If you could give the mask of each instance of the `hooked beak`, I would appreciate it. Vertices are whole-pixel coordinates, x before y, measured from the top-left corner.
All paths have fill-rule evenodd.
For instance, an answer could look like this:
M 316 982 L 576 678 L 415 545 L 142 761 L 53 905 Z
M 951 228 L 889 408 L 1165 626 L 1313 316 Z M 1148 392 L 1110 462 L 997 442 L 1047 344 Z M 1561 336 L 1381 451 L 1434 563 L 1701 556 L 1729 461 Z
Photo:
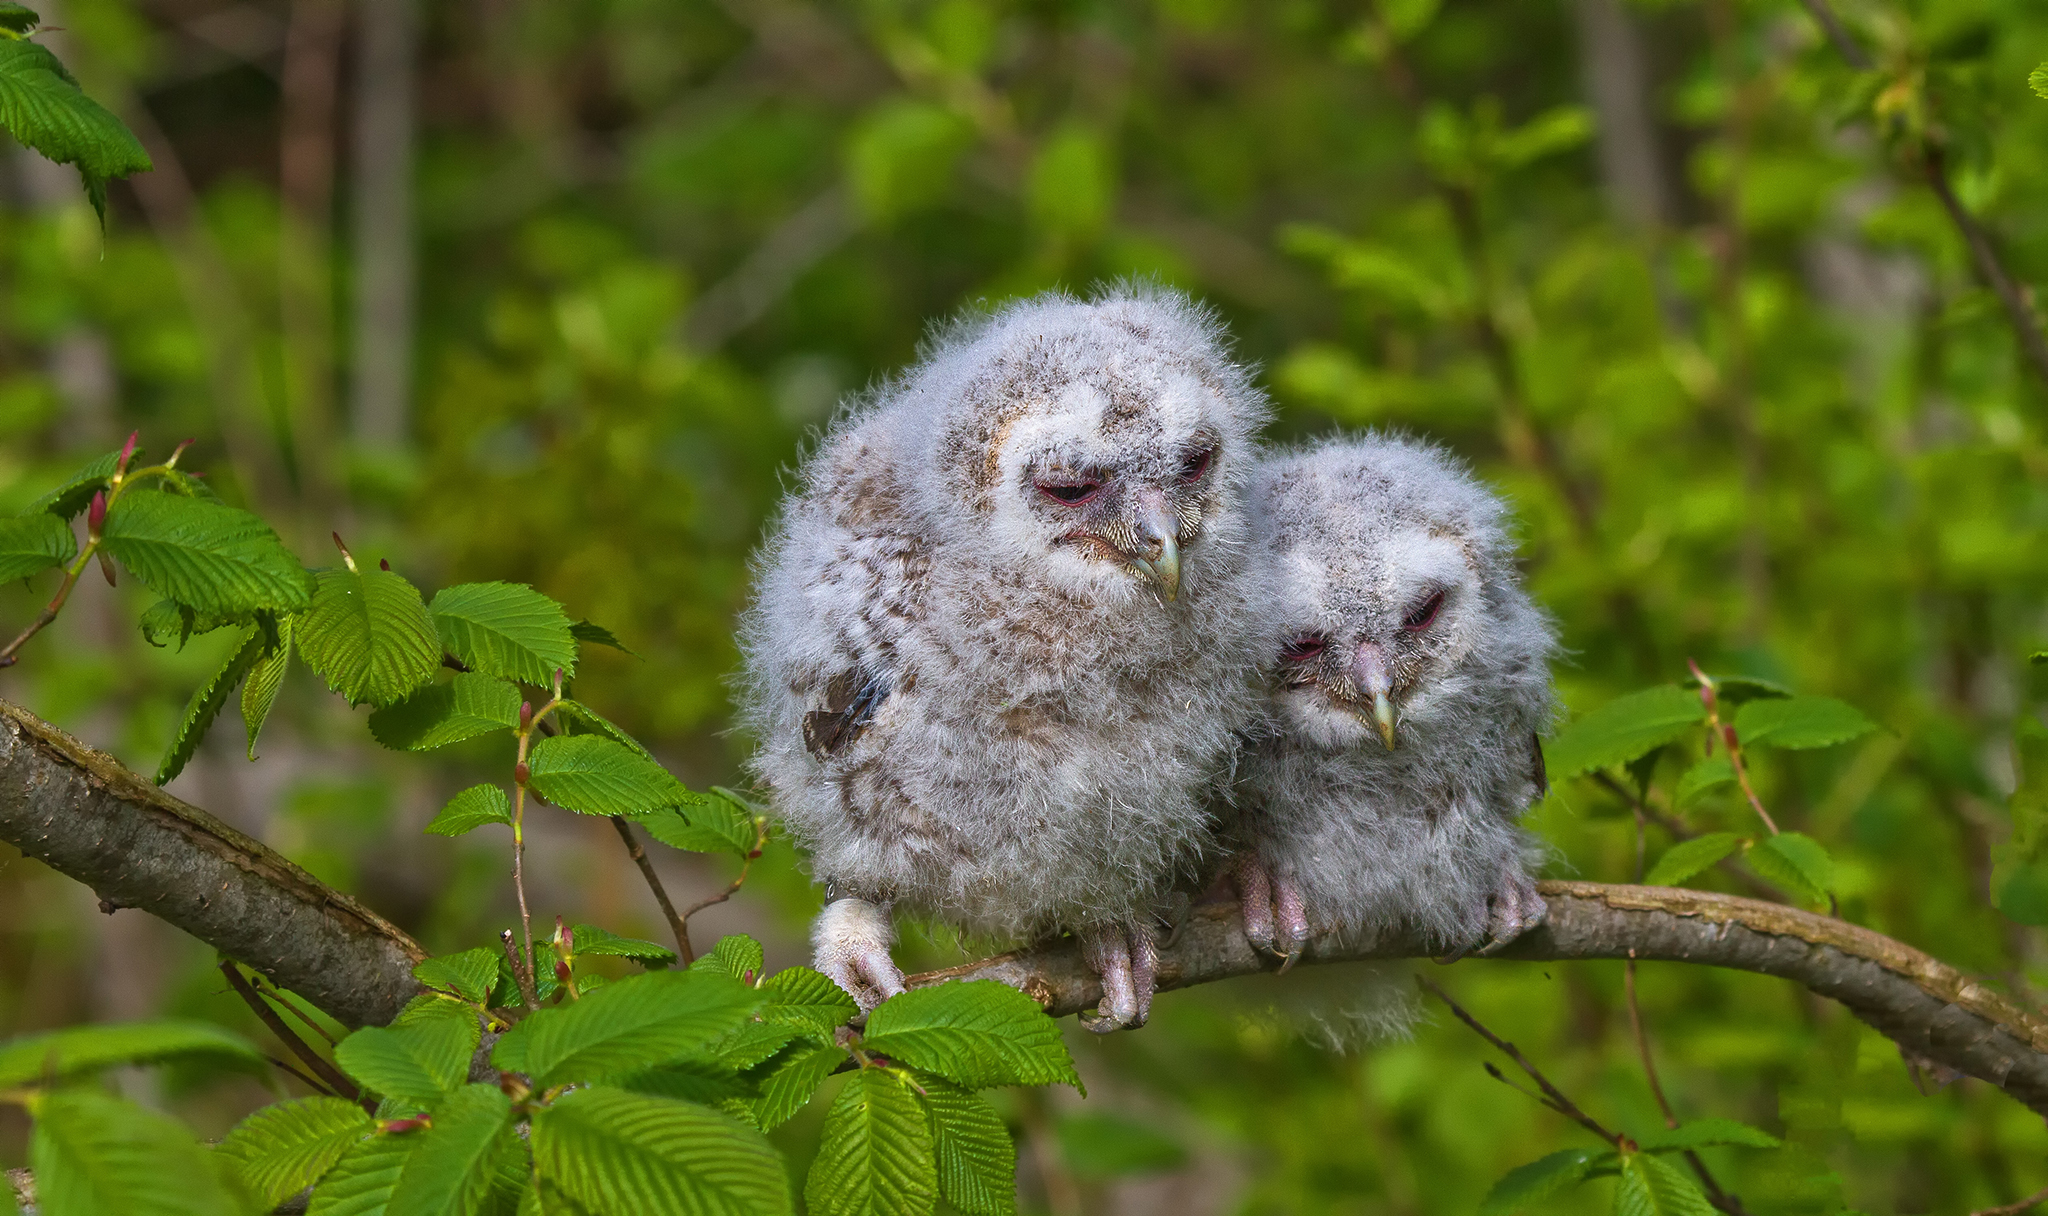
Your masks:
M 1373 720 L 1386 747 L 1391 751 L 1396 745 L 1396 709 L 1390 697 L 1391 683 L 1383 650 L 1376 643 L 1362 642 L 1354 655 L 1351 674 L 1355 686 L 1373 698 Z
M 1153 583 L 1165 601 L 1172 602 L 1176 599 L 1180 580 L 1180 568 L 1177 521 L 1167 505 L 1163 494 L 1156 491 L 1146 491 L 1140 494 L 1133 526 L 1135 545 L 1125 554 L 1130 564 Z

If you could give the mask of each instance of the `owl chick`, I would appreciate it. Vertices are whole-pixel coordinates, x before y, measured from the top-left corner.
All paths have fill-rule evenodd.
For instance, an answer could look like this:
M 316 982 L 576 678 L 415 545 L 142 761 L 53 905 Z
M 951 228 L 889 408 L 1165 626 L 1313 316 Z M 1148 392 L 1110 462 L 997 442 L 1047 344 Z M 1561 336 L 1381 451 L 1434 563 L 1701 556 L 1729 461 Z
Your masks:
M 1153 992 L 1156 951 L 1146 923 L 1153 900 L 1214 844 L 1204 796 L 1257 707 L 1254 595 L 1243 496 L 1265 407 L 1207 312 L 1177 294 L 1121 289 L 1088 302 L 1051 293 L 939 331 L 918 364 L 844 415 L 808 461 L 760 566 L 756 602 L 743 620 L 744 718 L 760 745 L 752 764 L 827 891 L 813 934 L 818 967 L 869 1007 L 903 987 L 890 951 L 897 903 L 979 936 L 1020 939 L 1073 930 L 1105 984 L 1097 1030 L 1142 1024 Z
M 1446 453 L 1411 439 L 1374 435 L 1269 457 L 1253 473 L 1252 508 L 1256 538 L 1274 584 L 1267 657 L 1273 672 L 1265 725 L 1241 761 L 1238 881 L 1249 938 L 1292 959 L 1313 930 L 1367 943 L 1397 928 L 1418 931 L 1439 950 L 1461 953 L 1489 936 L 1501 943 L 1541 921 L 1546 909 L 1524 868 L 1531 846 L 1516 820 L 1547 788 L 1537 736 L 1553 712 L 1548 660 L 1555 648 L 1553 630 L 1519 585 L 1501 502 Z

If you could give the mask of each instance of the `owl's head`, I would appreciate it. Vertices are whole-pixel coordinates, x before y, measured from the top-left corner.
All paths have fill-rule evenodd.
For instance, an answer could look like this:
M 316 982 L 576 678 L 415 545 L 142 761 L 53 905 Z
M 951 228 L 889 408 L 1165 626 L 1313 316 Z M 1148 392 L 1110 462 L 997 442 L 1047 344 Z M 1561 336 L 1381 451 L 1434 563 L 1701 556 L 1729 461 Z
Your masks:
M 1501 525 L 1502 505 L 1449 456 L 1427 445 L 1395 437 L 1371 436 L 1361 440 L 1327 443 L 1261 464 L 1252 493 L 1255 524 L 1273 582 L 1271 644 L 1276 703 L 1287 730 L 1324 747 L 1397 746 L 1405 724 L 1429 718 L 1448 696 L 1470 680 L 1470 661 L 1501 643 L 1497 608 L 1503 594 L 1514 595 L 1510 545 Z
M 1122 288 L 1085 303 L 1056 293 L 1023 301 L 943 333 L 912 384 L 937 407 L 928 442 L 937 477 L 927 507 L 958 523 L 964 534 L 951 538 L 984 547 L 986 558 L 1090 599 L 1193 595 L 1208 577 L 1209 550 L 1243 533 L 1241 499 L 1265 402 L 1227 353 L 1221 328 L 1205 310 L 1177 294 Z

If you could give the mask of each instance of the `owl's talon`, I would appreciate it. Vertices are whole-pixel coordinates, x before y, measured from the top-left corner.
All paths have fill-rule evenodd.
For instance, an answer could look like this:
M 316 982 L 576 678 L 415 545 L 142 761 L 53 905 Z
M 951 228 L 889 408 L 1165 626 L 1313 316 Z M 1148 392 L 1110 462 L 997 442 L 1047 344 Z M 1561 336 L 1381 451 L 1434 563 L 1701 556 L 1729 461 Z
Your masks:
M 813 937 L 815 968 L 853 997 L 864 1013 L 904 990 L 904 977 L 889 953 L 895 936 L 888 906 L 845 897 L 828 905 L 813 924 Z
M 1157 946 L 1144 926 L 1110 925 L 1094 927 L 1081 933 L 1084 957 L 1089 965 L 1101 978 L 1104 994 L 1096 1010 L 1081 1014 L 1082 1025 L 1094 1033 L 1107 1033 L 1120 1029 L 1134 1029 L 1146 1023 L 1156 986 L 1158 959 Z
M 1239 893 L 1242 917 L 1247 939 L 1257 951 L 1271 954 L 1284 960 L 1280 972 L 1284 973 L 1301 954 L 1310 935 L 1304 900 L 1298 886 L 1291 876 L 1274 871 L 1263 859 L 1248 853 L 1239 858 L 1232 872 L 1232 880 Z
M 1510 862 L 1503 869 L 1500 884 L 1488 901 L 1487 916 L 1487 942 L 1475 952 L 1480 956 L 1489 956 L 1504 948 L 1523 934 L 1540 925 L 1547 915 L 1547 905 L 1536 890 L 1533 882 L 1516 863 Z

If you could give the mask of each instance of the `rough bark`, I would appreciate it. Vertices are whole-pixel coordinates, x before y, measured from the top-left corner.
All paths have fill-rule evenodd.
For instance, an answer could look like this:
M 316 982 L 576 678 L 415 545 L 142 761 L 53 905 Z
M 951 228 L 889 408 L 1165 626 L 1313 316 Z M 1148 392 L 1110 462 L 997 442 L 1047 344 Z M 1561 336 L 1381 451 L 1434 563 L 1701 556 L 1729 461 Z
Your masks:
M 259 842 L 159 789 L 117 762 L 12 705 L 0 701 L 0 839 L 95 890 L 104 909 L 135 908 L 150 912 L 269 977 L 350 1026 L 387 1023 L 419 988 L 409 970 L 425 953 L 408 935 Z

